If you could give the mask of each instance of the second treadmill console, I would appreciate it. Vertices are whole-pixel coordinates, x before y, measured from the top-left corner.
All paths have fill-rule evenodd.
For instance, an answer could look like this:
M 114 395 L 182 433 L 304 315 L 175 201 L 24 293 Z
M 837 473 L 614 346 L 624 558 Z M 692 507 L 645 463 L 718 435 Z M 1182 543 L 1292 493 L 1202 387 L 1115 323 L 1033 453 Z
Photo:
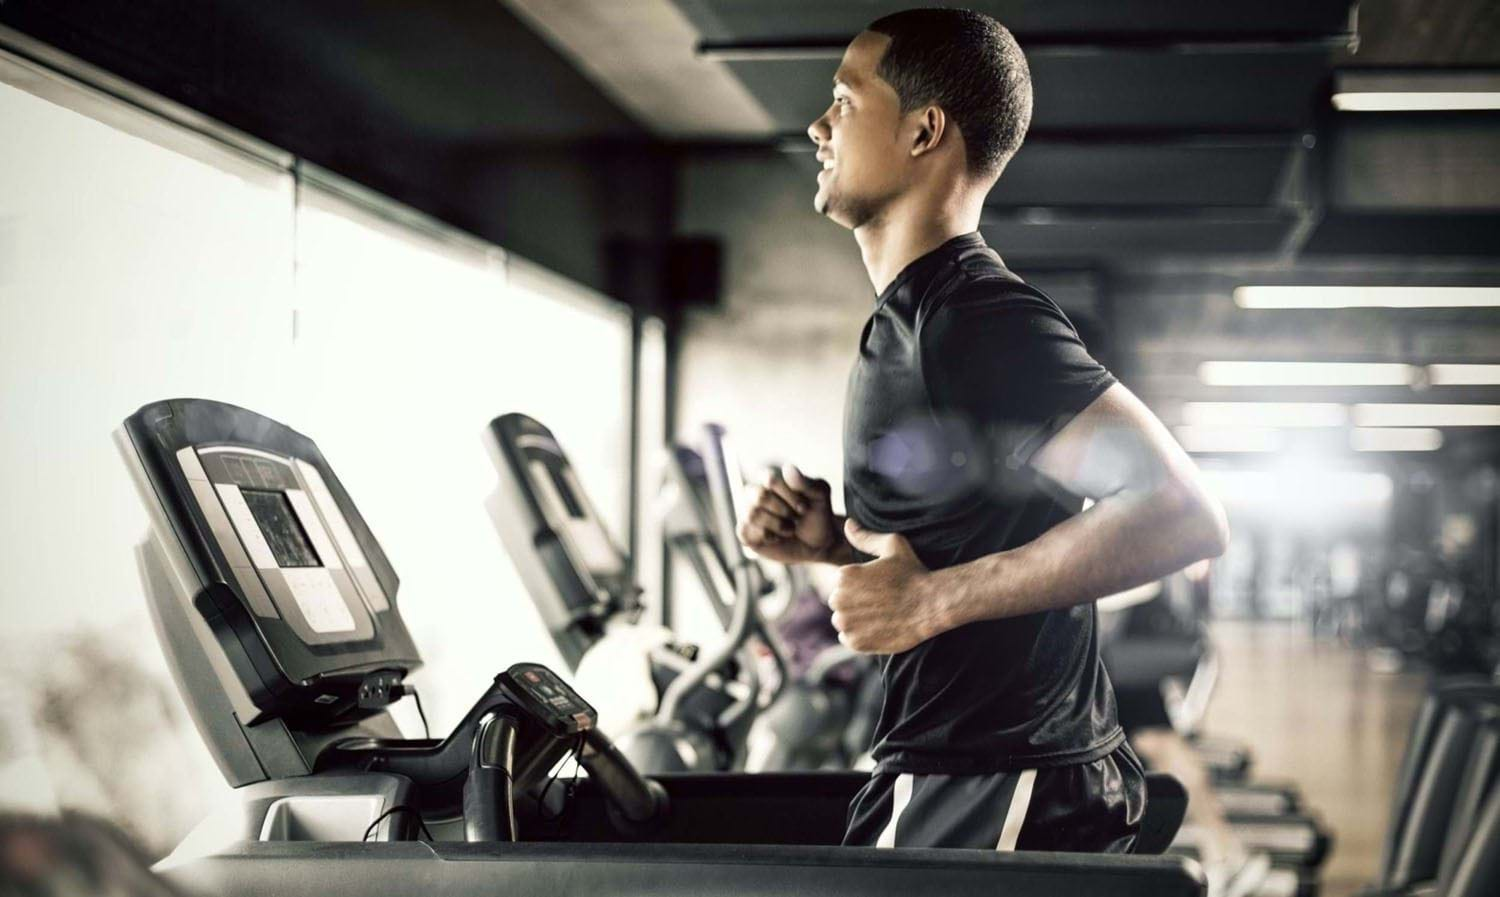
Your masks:
M 578 735 L 595 727 L 598 713 L 582 697 L 547 667 L 531 663 L 521 663 L 512 666 L 498 677 L 500 683 L 517 703 L 534 721 L 542 724 L 555 736 L 564 738 Z

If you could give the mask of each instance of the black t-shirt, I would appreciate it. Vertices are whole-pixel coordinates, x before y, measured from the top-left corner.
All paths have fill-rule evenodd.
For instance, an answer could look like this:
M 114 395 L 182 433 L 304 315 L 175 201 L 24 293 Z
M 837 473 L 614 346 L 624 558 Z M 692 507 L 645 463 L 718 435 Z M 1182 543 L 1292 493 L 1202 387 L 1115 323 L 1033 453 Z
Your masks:
M 869 530 L 903 534 L 928 569 L 946 568 L 1028 543 L 1081 509 L 1082 500 L 1046 487 L 1027 462 L 1046 440 L 1116 381 L 1088 354 L 1068 319 L 1049 298 L 1010 272 L 977 232 L 954 238 L 906 267 L 882 294 L 861 336 L 860 351 L 849 380 L 844 429 L 846 510 Z M 1095 607 L 1091 602 L 1068 609 L 969 624 L 882 659 L 885 697 L 873 747 L 878 770 L 886 772 L 973 774 L 1090 762 L 1114 750 L 1122 741 L 1110 684 L 1098 659 Z

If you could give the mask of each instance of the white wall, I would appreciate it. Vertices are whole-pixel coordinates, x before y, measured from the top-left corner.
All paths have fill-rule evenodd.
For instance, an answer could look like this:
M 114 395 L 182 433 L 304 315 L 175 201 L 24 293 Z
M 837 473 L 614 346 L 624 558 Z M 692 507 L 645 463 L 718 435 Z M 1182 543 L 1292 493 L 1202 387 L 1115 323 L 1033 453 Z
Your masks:
M 704 421 L 723 423 L 735 441 L 747 477 L 759 478 L 767 462 L 790 462 L 833 483 L 835 506 L 842 509 L 842 416 L 845 387 L 862 328 L 874 305 L 875 295 L 851 232 L 817 214 L 812 206 L 816 181 L 785 156 L 748 153 L 707 155 L 685 164 L 679 181 L 681 233 L 719 235 L 726 249 L 721 302 L 717 308 L 695 312 L 685 322 L 679 372 L 678 439 L 694 442 Z M 674 612 L 687 636 L 708 643 L 719 630 L 688 566 L 673 565 Z
M 0 473 L 0 664 L 19 686 L 60 801 L 116 817 L 157 851 L 171 845 L 225 787 L 182 712 L 147 619 L 131 551 L 147 522 L 109 436 L 125 417 L 150 400 L 193 395 L 236 403 L 281 420 L 315 438 L 362 509 L 403 581 L 398 600 L 428 665 L 416 677 L 435 731 L 451 726 L 495 672 L 522 658 L 554 663 L 556 655 L 482 508 L 494 478 L 479 435 L 491 416 L 520 409 L 547 421 L 569 448 L 590 491 L 620 533 L 625 527 L 629 321 L 622 308 L 488 246 L 419 233 L 304 185 L 299 197 L 289 173 L 11 60 L 0 59 Z

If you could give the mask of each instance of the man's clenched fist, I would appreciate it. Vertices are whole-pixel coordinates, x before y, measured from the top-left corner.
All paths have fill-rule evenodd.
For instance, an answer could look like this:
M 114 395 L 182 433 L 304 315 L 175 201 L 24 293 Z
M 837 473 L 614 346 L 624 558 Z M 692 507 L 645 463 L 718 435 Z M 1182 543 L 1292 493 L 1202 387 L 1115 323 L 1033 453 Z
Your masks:
M 905 651 L 953 627 L 947 622 L 946 594 L 934 587 L 936 581 L 902 535 L 870 532 L 851 519 L 845 525 L 847 540 L 856 549 L 874 559 L 839 567 L 838 581 L 828 602 L 841 643 L 861 653 L 897 654 Z
M 763 485 L 755 489 L 738 529 L 739 538 L 743 544 L 768 560 L 788 564 L 815 562 L 839 563 L 852 556 L 840 527 L 841 520 L 831 512 L 830 485 L 824 480 L 805 476 L 796 466 L 786 465 L 782 469 L 770 471 Z

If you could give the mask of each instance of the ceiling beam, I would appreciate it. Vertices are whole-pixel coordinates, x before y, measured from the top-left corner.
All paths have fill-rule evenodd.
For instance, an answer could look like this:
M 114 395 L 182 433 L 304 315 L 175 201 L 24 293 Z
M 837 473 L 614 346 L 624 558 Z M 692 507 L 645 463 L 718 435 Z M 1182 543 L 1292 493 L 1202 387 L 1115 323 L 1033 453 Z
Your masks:
M 500 0 L 634 118 L 658 136 L 673 139 L 759 135 L 775 128 L 769 115 L 722 62 L 694 52 L 699 33 L 670 0 L 632 0 L 628 3 L 602 3 L 589 0 Z
M 1111 52 L 1186 54 L 1238 53 L 1292 53 L 1325 52 L 1350 49 L 1358 40 L 1353 31 L 1322 35 L 1243 34 L 1227 37 L 1221 34 L 1173 33 L 1148 34 L 1086 33 L 1015 35 L 1027 54 L 1068 55 L 1093 55 Z M 840 59 L 851 36 L 799 37 L 735 41 L 702 41 L 696 46 L 699 57 L 722 62 Z

